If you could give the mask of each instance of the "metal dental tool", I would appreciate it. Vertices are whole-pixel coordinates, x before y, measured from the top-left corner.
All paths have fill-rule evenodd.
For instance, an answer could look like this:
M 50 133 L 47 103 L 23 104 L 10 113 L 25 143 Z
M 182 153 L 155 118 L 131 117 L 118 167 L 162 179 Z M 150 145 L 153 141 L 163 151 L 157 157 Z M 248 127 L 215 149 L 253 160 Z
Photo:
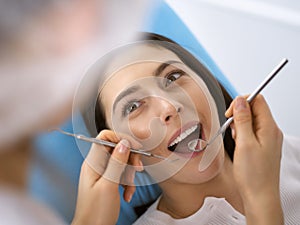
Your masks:
M 226 130 L 233 121 L 233 117 L 231 117 L 227 119 L 227 120 L 221 127 L 215 135 L 208 141 L 207 141 L 200 139 L 195 139 L 193 140 L 188 143 L 188 147 L 190 151 L 199 152 L 204 150 L 208 147 L 207 146 L 213 143 L 219 135 L 226 131 Z M 247 99 L 247 102 L 250 103 L 267 85 L 278 73 L 287 63 L 288 61 L 285 57 L 271 72 L 265 79 L 253 92 Z
M 87 137 L 83 135 L 79 134 L 75 134 L 64 131 L 63 130 L 59 128 L 54 128 L 56 129 L 51 129 L 51 131 L 57 131 L 63 134 L 74 137 L 77 139 L 82 140 L 88 142 L 97 144 L 107 146 L 114 148 L 117 144 L 115 143 L 99 139 Z M 149 152 L 145 152 L 144 150 L 138 149 L 130 149 L 130 152 L 134 153 L 139 154 L 150 157 L 153 157 L 164 160 L 169 160 L 169 159 L 159 155 L 153 154 Z M 174 161 L 174 159 L 170 160 L 173 161 Z

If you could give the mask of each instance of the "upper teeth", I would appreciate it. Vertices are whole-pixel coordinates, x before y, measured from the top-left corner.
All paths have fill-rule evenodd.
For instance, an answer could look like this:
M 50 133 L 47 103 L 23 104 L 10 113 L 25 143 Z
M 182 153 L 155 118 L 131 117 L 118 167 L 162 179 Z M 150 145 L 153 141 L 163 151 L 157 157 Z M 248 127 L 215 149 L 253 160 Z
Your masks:
M 169 146 L 170 147 L 178 143 L 184 139 L 193 132 L 197 129 L 197 125 L 194 126 L 186 130 L 182 133 L 172 142 L 171 143 Z

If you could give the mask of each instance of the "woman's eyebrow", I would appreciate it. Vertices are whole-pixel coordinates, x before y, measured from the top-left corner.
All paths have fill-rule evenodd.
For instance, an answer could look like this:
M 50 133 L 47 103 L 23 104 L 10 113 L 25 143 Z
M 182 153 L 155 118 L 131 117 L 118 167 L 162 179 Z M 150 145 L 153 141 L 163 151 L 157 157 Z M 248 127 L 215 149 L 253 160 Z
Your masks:
M 115 111 L 116 106 L 119 101 L 126 96 L 131 94 L 141 89 L 141 86 L 137 85 L 133 86 L 120 93 L 117 97 L 113 104 L 113 111 Z
M 142 89 L 142 87 L 138 85 L 136 85 L 127 89 L 119 94 L 113 104 L 113 111 L 115 111 L 116 106 L 119 101 L 126 96 L 131 94 L 141 89 Z M 156 69 L 153 74 L 155 75 L 153 76 L 159 76 L 166 68 L 172 64 L 178 63 L 182 63 L 179 61 L 174 60 L 170 60 L 160 64 Z
M 157 67 L 158 68 L 154 71 L 153 75 L 154 73 L 154 76 L 159 76 L 163 71 L 164 70 L 169 66 L 172 64 L 178 63 L 182 63 L 179 61 L 174 60 L 170 60 L 165 62 L 161 64 L 159 65 L 161 66 Z

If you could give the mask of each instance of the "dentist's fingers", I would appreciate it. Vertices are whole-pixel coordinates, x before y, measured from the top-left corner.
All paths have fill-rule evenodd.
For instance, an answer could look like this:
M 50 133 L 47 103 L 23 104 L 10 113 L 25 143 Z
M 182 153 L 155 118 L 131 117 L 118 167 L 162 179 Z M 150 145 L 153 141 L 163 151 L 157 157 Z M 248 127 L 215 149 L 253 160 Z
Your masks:
M 121 178 L 122 174 L 124 171 L 128 161 L 130 153 L 130 146 L 129 142 L 125 139 L 122 139 L 117 145 L 112 153 L 104 173 L 103 176 L 104 180 L 108 182 L 112 182 L 118 184 L 120 183 Z
M 143 164 L 141 160 L 141 154 L 131 153 L 130 154 L 127 168 L 124 173 L 125 173 L 122 179 L 122 184 L 129 185 L 133 185 L 134 183 L 135 172 L 138 171 L 140 172 L 143 171 Z M 114 133 L 113 131 L 109 130 L 104 130 L 102 134 L 103 134 L 103 138 L 107 139 L 109 137 L 114 136 L 115 140 L 118 141 L 118 139 L 125 139 L 129 141 L 131 148 L 136 149 L 142 149 L 142 145 L 140 143 L 130 136 L 126 134 L 120 133 Z
M 113 151 L 112 148 L 95 144 L 93 145 L 83 166 L 85 170 L 89 175 L 87 176 L 82 176 L 86 181 L 83 183 L 88 183 L 88 185 L 93 186 L 102 176 L 106 180 L 104 182 L 102 178 L 100 183 L 110 183 L 110 185 L 113 183 L 117 184 L 121 183 L 124 188 L 124 192 L 123 196 L 125 201 L 129 202 L 131 199 L 136 189 L 134 185 L 135 171 L 143 171 L 143 165 L 141 159 L 141 155 L 139 154 L 130 153 L 128 148 L 128 152 L 129 156 L 126 155 L 125 158 L 120 157 L 119 151 L 120 149 L 118 145 L 116 147 Z M 143 146 L 131 137 L 127 135 L 118 133 L 118 134 L 110 130 L 102 130 L 96 138 L 109 141 L 116 143 L 118 143 L 121 138 L 123 139 L 126 138 L 130 143 L 125 143 L 126 147 L 132 146 L 137 149 L 141 148 Z
M 130 153 L 130 157 L 129 161 L 132 166 L 134 166 L 135 171 L 136 171 L 140 172 L 144 170 L 143 164 L 141 158 L 141 154 L 132 153 L 131 155 Z
M 233 113 L 234 100 L 233 100 L 230 105 L 228 109 L 226 110 L 225 115 L 228 119 L 230 117 L 234 114 Z M 249 94 L 242 96 L 243 98 L 247 99 L 249 95 Z
M 134 193 L 136 189 L 135 185 L 134 184 L 134 180 L 136 171 L 134 167 L 130 166 L 127 166 L 124 175 L 123 173 L 123 177 L 124 181 L 122 181 L 124 190 L 123 195 L 124 200 L 128 202 L 130 202 Z
M 143 145 L 136 140 L 131 136 L 126 134 L 121 133 L 117 133 L 116 136 L 120 139 L 118 140 L 124 139 L 128 140 L 130 144 L 131 148 L 136 149 L 142 149 Z M 111 130 L 110 132 L 112 132 Z
M 272 116 L 272 114 L 263 96 L 259 94 L 253 100 L 251 104 L 252 118 L 255 122 L 254 124 L 253 122 L 253 130 L 256 137 L 260 137 L 260 133 L 262 132 L 263 133 L 268 131 L 272 132 L 273 131 L 278 131 L 278 128 Z M 229 117 L 233 115 L 234 106 L 236 103 L 236 99 L 235 99 L 225 113 L 225 117 Z M 231 124 L 231 125 L 233 136 L 234 140 L 236 136 L 235 134 L 236 132 L 234 123 Z M 246 95 L 242 97 L 246 99 L 250 95 Z M 265 138 L 261 140 L 263 141 L 270 140 Z M 263 114 L 260 112 L 264 112 Z
M 87 156 L 82 165 L 81 173 L 87 174 L 83 176 L 81 176 L 84 181 L 85 184 L 88 185 L 93 186 L 95 183 L 103 174 L 107 165 L 111 153 L 113 149 L 112 148 L 101 145 L 95 144 L 93 143 Z M 98 139 L 107 140 L 115 143 L 119 142 L 118 137 L 112 132 L 108 130 L 103 130 L 105 131 L 100 132 L 98 136 L 96 138 Z
M 123 197 L 126 202 L 130 202 L 134 193 L 135 193 L 136 189 L 136 187 L 134 186 L 126 186 L 124 189 Z
M 130 202 L 133 195 L 136 189 L 134 182 L 136 172 L 140 172 L 143 171 L 143 165 L 141 159 L 140 161 L 141 156 L 140 154 L 136 154 L 132 153 L 134 154 L 130 154 L 130 160 L 131 165 L 127 166 L 125 171 L 123 175 L 123 179 L 122 182 L 124 190 L 123 197 L 125 201 Z
M 254 131 L 258 140 L 261 144 L 269 144 L 273 142 L 274 142 L 274 136 L 281 140 L 281 132 L 274 120 L 271 112 L 263 96 L 262 95 L 258 95 L 253 101 L 252 107 L 252 111 L 253 119 L 255 122 L 253 126 Z M 265 134 L 268 133 L 271 135 L 262 135 Z M 260 138 L 260 137 L 264 137 L 265 138 Z M 264 112 L 263 114 L 260 112 Z
M 93 152 L 96 152 L 95 156 L 97 157 L 105 152 L 106 152 L 108 157 L 97 162 L 105 164 L 107 165 L 103 168 L 103 176 L 89 166 L 88 162 L 85 159 L 84 165 L 81 172 L 76 209 L 74 217 L 73 224 L 92 224 L 100 222 L 102 224 L 115 224 L 119 214 L 120 207 L 119 184 L 120 180 L 128 161 L 130 153 L 128 140 L 122 139 L 113 150 L 110 148 L 98 145 L 93 146 Z M 111 157 L 109 152 L 112 152 Z M 101 153 L 99 155 L 98 149 Z M 94 168 L 97 165 L 93 165 Z M 100 136 L 105 134 L 101 134 Z
M 93 185 L 104 173 L 106 169 L 109 158 L 110 159 L 113 148 L 100 145 L 96 144 L 92 144 L 91 148 L 82 166 L 83 170 L 87 172 L 90 175 L 84 177 L 90 185 Z M 125 137 L 129 139 L 130 144 L 136 148 L 142 146 L 136 141 L 132 138 L 127 135 L 120 134 L 116 134 L 116 133 L 110 130 L 102 130 L 96 138 L 116 143 L 120 142 L 120 139 Z M 130 156 L 128 164 L 130 164 L 137 168 L 138 171 L 141 170 L 140 160 L 140 156 Z M 120 163 L 116 162 L 112 162 L 118 167 L 120 166 Z M 117 179 L 111 178 L 113 181 Z M 131 155 L 136 155 L 135 153 Z
M 252 115 L 250 107 L 248 103 L 245 98 L 241 97 L 238 97 L 234 100 L 233 105 L 233 109 L 234 121 L 236 144 L 239 145 L 243 145 L 249 143 L 249 140 L 255 138 L 253 131 Z

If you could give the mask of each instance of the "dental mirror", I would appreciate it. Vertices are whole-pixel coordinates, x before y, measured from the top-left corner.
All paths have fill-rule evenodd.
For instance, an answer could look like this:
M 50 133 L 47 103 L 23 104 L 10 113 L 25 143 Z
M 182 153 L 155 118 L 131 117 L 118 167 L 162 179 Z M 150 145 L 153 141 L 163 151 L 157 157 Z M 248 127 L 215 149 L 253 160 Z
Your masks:
M 209 145 L 213 143 L 220 134 L 224 133 L 229 126 L 233 121 L 233 117 L 230 117 L 221 127 L 215 135 L 208 141 L 199 138 L 193 140 L 188 143 L 188 149 L 191 151 L 195 152 L 199 152 L 205 150 Z M 285 57 L 271 72 L 265 79 L 252 93 L 247 99 L 247 102 L 250 103 L 267 85 L 278 73 L 287 63 L 288 61 Z

